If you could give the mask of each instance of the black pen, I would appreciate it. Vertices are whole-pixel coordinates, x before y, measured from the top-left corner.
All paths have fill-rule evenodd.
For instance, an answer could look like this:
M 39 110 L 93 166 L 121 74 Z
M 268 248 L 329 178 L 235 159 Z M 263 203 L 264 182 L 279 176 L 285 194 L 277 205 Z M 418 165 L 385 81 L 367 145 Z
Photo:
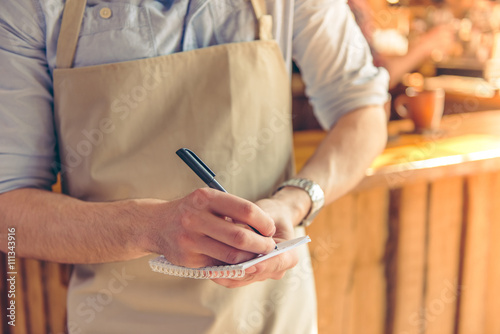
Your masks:
M 197 176 L 211 188 L 219 190 L 226 193 L 228 192 L 215 180 L 215 174 L 195 153 L 190 150 L 186 148 L 182 148 L 176 151 L 176 153 L 197 175 Z
M 186 148 L 182 148 L 176 151 L 176 153 L 198 176 L 204 182 L 211 188 L 219 190 L 226 193 L 228 192 L 215 180 L 215 174 L 195 153 L 190 150 Z M 252 226 L 248 225 L 251 229 L 260 235 L 262 235 L 259 231 Z

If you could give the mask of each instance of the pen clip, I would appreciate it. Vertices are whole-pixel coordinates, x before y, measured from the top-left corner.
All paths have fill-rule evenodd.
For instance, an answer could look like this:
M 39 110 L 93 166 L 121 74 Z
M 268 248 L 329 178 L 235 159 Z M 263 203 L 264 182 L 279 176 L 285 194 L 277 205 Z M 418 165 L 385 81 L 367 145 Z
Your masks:
M 178 150 L 177 149 L 176 153 L 205 183 L 211 182 L 215 176 L 215 174 L 196 154 L 190 150 L 186 148 L 182 148 Z

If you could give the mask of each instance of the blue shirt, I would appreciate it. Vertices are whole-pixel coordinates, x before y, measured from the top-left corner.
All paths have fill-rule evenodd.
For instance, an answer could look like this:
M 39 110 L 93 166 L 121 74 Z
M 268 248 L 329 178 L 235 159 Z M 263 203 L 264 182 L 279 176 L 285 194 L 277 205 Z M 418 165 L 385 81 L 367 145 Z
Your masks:
M 0 193 L 22 187 L 50 188 L 55 179 L 56 138 L 53 115 L 52 72 L 55 66 L 56 48 L 64 4 L 63 0 L 17 0 L 2 2 L 0 13 Z M 286 64 L 290 69 L 292 58 L 298 64 L 307 87 L 306 91 L 320 124 L 329 129 L 344 113 L 369 104 L 383 104 L 387 97 L 388 76 L 386 71 L 373 66 L 369 48 L 353 18 L 345 0 L 267 0 L 268 11 L 273 17 L 273 33 L 282 51 Z M 75 58 L 75 67 L 117 62 L 163 55 L 225 43 L 255 40 L 255 20 L 250 1 L 244 0 L 88 0 Z M 104 6 L 111 10 L 111 15 L 102 15 L 101 10 Z

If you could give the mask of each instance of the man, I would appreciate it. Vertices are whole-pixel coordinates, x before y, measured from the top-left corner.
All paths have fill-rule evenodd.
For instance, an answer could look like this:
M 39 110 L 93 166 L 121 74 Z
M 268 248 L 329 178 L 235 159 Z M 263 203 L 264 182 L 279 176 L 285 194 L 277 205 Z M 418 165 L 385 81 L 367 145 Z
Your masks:
M 75 264 L 68 295 L 68 332 L 73 333 L 312 333 L 316 332 L 314 285 L 306 247 L 286 253 L 247 269 L 243 279 L 191 280 L 160 275 L 149 270 L 147 260 L 159 253 L 175 264 L 191 267 L 240 262 L 273 249 L 274 243 L 300 236 L 319 208 L 323 198 L 328 204 L 352 188 L 363 177 L 365 169 L 385 145 L 385 116 L 381 105 L 386 101 L 387 73 L 372 66 L 369 50 L 343 1 L 275 1 L 265 4 L 261 1 L 115 1 L 83 0 L 51 1 L 23 0 L 3 6 L 1 13 L 0 54 L 3 75 L 0 81 L 0 136 L 1 232 L 3 237 L 8 227 L 16 227 L 17 255 Z M 289 72 L 292 57 L 299 64 L 318 118 L 329 134 L 305 167 L 294 176 L 291 137 Z M 175 156 L 176 148 L 189 147 L 213 168 L 229 194 L 206 188 Z M 62 175 L 64 195 L 47 192 L 58 170 Z M 244 226 L 252 225 L 262 236 Z

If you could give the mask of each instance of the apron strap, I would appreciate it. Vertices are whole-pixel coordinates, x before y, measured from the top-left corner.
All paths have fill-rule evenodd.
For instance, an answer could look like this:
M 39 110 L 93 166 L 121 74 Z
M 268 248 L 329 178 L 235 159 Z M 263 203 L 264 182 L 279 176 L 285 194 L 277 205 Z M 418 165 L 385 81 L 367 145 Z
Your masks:
M 67 0 L 64 9 L 60 31 L 58 39 L 56 55 L 56 68 L 71 68 L 73 65 L 74 57 L 76 50 L 79 35 L 87 1 L 85 0 Z
M 84 14 L 87 0 L 67 0 L 64 9 L 60 31 L 58 39 L 56 55 L 56 68 L 72 68 L 79 35 Z M 266 7 L 265 0 L 250 0 L 258 22 L 257 39 L 262 40 L 269 40 L 273 39 L 272 32 L 272 17 L 266 14 Z
M 258 22 L 257 39 L 262 40 L 273 40 L 272 31 L 272 19 L 271 15 L 267 15 L 267 12 L 265 0 L 250 0 L 252 5 Z

